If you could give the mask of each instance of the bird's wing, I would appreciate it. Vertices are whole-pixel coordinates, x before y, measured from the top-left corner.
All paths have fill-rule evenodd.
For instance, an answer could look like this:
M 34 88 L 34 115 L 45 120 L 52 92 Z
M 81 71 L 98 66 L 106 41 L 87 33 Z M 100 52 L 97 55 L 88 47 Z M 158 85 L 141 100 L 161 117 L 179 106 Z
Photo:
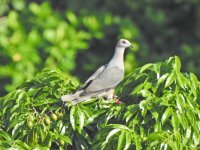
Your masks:
M 105 70 L 106 66 L 107 65 L 104 65 L 102 66 L 96 70 L 96 72 L 91 75 L 81 87 L 81 89 L 86 89 L 84 88 L 88 87 L 89 84 L 97 77 Z
M 84 92 L 85 94 L 90 93 L 96 92 L 109 89 L 116 87 L 120 82 L 123 78 L 124 74 L 124 70 L 121 69 L 116 66 L 112 67 L 111 67 L 104 69 L 104 70 L 101 74 L 91 81 L 87 87 L 86 87 Z

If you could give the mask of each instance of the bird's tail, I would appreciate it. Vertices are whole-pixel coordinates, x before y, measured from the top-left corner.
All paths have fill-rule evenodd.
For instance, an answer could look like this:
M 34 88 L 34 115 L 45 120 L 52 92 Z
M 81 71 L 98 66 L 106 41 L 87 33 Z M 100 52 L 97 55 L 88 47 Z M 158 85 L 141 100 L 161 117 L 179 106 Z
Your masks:
M 73 94 L 63 95 L 61 98 L 62 101 L 70 102 L 71 101 L 78 99 L 80 95 L 83 91 L 81 90 L 82 91 L 77 91 L 77 92 Z
M 82 102 L 90 99 L 94 94 L 85 95 L 81 95 L 83 92 L 83 90 L 79 90 L 81 91 L 77 91 L 77 92 L 73 94 L 63 95 L 61 98 L 62 101 L 69 102 L 73 105 L 75 105 Z
M 92 97 L 90 96 L 82 96 L 84 97 L 79 97 L 79 98 L 72 101 L 71 102 L 72 105 L 75 105 L 82 102 L 90 99 Z

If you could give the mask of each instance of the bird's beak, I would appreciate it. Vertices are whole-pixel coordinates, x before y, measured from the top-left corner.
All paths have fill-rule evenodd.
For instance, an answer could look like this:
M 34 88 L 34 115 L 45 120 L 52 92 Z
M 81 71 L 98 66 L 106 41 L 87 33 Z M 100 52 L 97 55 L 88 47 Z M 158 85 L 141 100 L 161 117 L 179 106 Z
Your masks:
M 134 48 L 133 45 L 130 45 L 130 48 Z

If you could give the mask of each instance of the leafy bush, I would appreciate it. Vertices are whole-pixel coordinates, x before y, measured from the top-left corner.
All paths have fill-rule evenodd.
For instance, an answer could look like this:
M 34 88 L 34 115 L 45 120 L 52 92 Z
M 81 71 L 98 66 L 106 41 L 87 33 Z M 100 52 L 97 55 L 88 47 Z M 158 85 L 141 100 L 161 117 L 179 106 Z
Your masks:
M 76 56 L 78 52 L 77 49 L 82 50 L 89 48 L 88 41 L 94 36 L 88 32 L 80 29 L 81 24 L 73 12 L 68 11 L 62 16 L 60 15 L 51 8 L 48 3 L 43 3 L 39 5 L 35 3 L 31 3 L 26 10 L 19 13 L 14 10 L 10 11 L 6 17 L 1 21 L 2 25 L 0 28 L 1 37 L 0 35 L 0 49 L 2 49 L 2 53 L 0 57 L 4 58 L 1 63 L 0 68 L 1 76 L 5 78 L 11 77 L 10 86 L 6 86 L 7 90 L 11 89 L 15 86 L 24 81 L 32 78 L 35 74 L 39 70 L 45 67 L 52 67 L 58 66 L 62 69 L 69 72 L 75 68 L 75 62 Z
M 142 65 L 152 60 L 157 61 L 175 54 L 179 55 L 184 63 L 184 71 L 192 71 L 198 75 L 199 71 L 198 67 L 200 63 L 199 59 L 200 15 L 199 0 L 183 1 L 168 1 L 164 2 L 161 0 L 152 1 L 140 0 L 141 1 L 133 0 L 115 1 L 115 2 L 104 0 L 100 2 L 97 0 L 81 2 L 80 0 L 69 1 L 59 0 L 61 1 L 38 0 L 34 2 L 22 0 L 4 0 L 0 2 L 0 24 L 1 22 L 0 31 L 0 88 L 6 90 L 7 92 L 12 90 L 20 83 L 35 76 L 36 72 L 40 71 L 45 67 L 49 67 L 56 66 L 66 72 L 76 74 L 83 80 L 99 65 L 108 60 L 112 52 L 109 50 L 114 47 L 114 38 L 119 37 L 131 39 L 131 41 L 135 41 L 141 51 L 138 52 L 136 58 L 134 53 L 128 53 L 126 61 L 126 70 L 129 72 L 139 64 Z M 78 44 L 69 47 L 69 44 L 73 42 Z M 0 95 L 4 95 L 6 92 L 2 90 Z M 26 70 L 26 74 L 23 74 L 24 70 Z M 66 61 L 68 65 L 65 65 Z
M 33 3 L 26 4 L 23 0 L 18 2 L 24 6 L 19 8 L 14 6 L 19 3 L 17 2 L 12 4 L 15 9 L 11 9 L 5 16 L 0 19 L 1 26 L 0 27 L 0 47 L 1 51 L 0 58 L 0 82 L 3 90 L 10 91 L 20 84 L 27 80 L 32 78 L 36 73 L 44 68 L 49 68 L 56 67 L 68 73 L 73 72 L 77 66 L 82 66 L 87 71 L 96 68 L 93 57 L 86 58 L 90 61 L 91 60 L 94 62 L 81 63 L 77 64 L 76 61 L 79 61 L 78 54 L 89 49 L 92 44 L 92 39 L 102 39 L 112 26 L 118 26 L 111 31 L 120 29 L 119 34 L 125 38 L 132 39 L 130 38 L 138 36 L 139 32 L 134 24 L 128 18 L 122 19 L 123 23 L 121 25 L 119 17 L 114 17 L 108 13 L 99 14 L 98 16 L 90 13 L 83 13 L 79 15 L 69 10 L 61 11 L 56 10 L 47 2 L 42 2 L 41 4 Z M 137 65 L 129 65 L 132 64 L 136 64 L 134 53 L 127 58 L 126 64 L 127 72 Z M 101 57 L 97 59 L 101 62 Z M 5 94 L 1 91 L 0 95 Z M 113 53 L 113 51 L 109 51 L 109 53 Z M 116 41 L 112 41 L 113 44 Z
M 117 94 L 124 103 L 116 104 L 114 100 L 94 99 L 72 106 L 69 104 L 63 104 L 59 98 L 61 95 L 72 92 L 78 87 L 78 83 L 73 79 L 67 77 L 57 70 L 45 70 L 34 79 L 21 85 L 15 90 L 11 92 L 0 100 L 0 134 L 0 146 L 4 148 L 15 147 L 26 149 L 37 148 L 47 149 L 50 147 L 53 149 L 106 149 L 167 149 L 196 149 L 200 143 L 200 115 L 200 100 L 200 83 L 197 78 L 193 73 L 188 74 L 180 72 L 181 64 L 179 58 L 177 56 L 169 58 L 166 62 L 151 64 L 147 64 L 128 75 L 117 89 Z
M 108 124 L 100 129 L 99 135 L 97 139 L 97 147 L 102 146 L 110 149 L 114 146 L 114 149 L 121 149 L 122 147 L 134 149 L 196 149 L 200 143 L 200 123 L 199 119 L 200 109 L 199 110 L 200 83 L 197 78 L 193 73 L 188 74 L 180 72 L 181 64 L 178 57 L 173 57 L 163 63 L 151 64 L 147 64 L 138 69 L 127 77 L 119 88 L 120 97 L 124 100 L 125 106 L 118 111 L 114 124 Z M 107 135 L 102 131 L 106 130 Z M 118 145 L 114 144 L 118 141 Z

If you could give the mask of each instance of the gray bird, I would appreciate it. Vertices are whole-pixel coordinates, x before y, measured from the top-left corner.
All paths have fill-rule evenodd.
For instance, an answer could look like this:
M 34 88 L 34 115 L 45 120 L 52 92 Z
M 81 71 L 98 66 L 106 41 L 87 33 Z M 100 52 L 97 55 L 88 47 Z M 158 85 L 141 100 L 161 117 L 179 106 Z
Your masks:
M 117 44 L 115 48 L 115 52 L 113 57 L 112 58 L 108 63 L 108 64 L 102 66 L 85 82 L 83 86 L 74 93 L 73 94 L 63 95 L 60 100 L 67 102 L 71 102 L 72 105 L 74 105 L 87 100 L 93 97 L 100 97 L 104 96 L 108 99 L 112 99 L 114 96 L 114 88 L 123 80 L 124 74 L 124 50 L 129 47 L 132 47 L 131 43 L 128 40 L 124 39 L 120 39 Z

